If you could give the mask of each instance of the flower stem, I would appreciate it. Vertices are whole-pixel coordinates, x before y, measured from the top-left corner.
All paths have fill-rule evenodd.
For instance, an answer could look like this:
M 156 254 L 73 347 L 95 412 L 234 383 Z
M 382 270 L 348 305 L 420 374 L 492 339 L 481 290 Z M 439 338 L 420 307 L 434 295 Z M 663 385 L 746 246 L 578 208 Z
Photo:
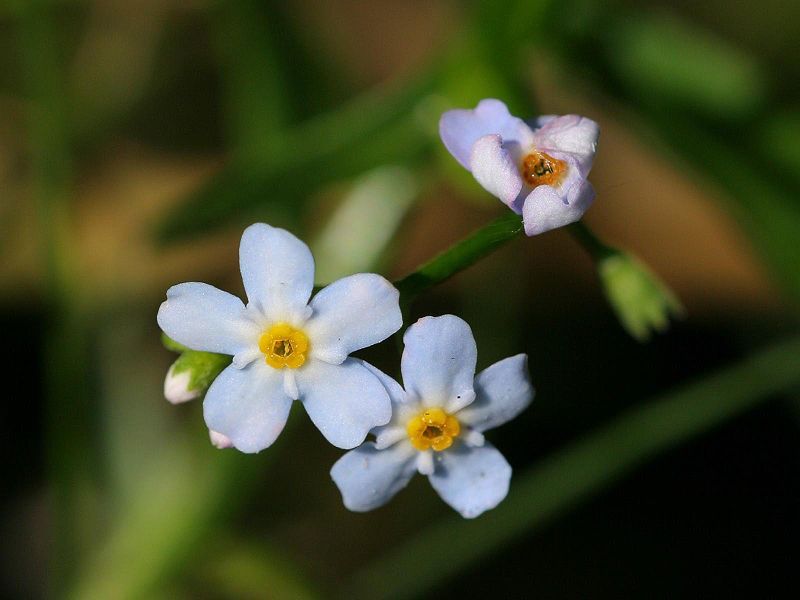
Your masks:
M 580 244 L 592 257 L 597 262 L 620 252 L 617 249 L 604 243 L 583 221 L 578 221 L 568 226 L 567 229 Z
M 701 380 L 629 410 L 594 432 L 559 450 L 519 475 L 512 484 L 510 495 L 498 508 L 474 521 L 466 521 L 452 515 L 425 527 L 420 534 L 375 562 L 357 575 L 345 596 L 349 598 L 403 598 L 419 596 L 512 542 L 527 535 L 629 474 L 652 458 L 752 408 L 775 394 L 800 387 L 800 371 L 797 367 L 797 358 L 800 354 L 799 336 L 779 342 Z M 395 588 L 388 584 L 397 580 L 396 573 L 414 573 L 413 578 L 403 578 Z
M 519 215 L 509 212 L 476 231 L 426 263 L 409 275 L 394 283 L 400 292 L 403 303 L 408 304 L 422 292 L 433 286 L 441 283 L 478 261 L 518 235 L 523 229 L 522 221 Z

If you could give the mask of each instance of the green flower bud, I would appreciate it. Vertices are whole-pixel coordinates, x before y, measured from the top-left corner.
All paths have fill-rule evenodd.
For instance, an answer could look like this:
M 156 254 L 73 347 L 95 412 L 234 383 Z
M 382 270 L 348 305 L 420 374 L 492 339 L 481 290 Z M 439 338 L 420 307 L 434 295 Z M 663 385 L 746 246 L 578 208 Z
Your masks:
M 682 317 L 685 311 L 677 297 L 663 282 L 635 257 L 623 252 L 615 251 L 598 261 L 598 271 L 607 298 L 621 323 L 628 333 L 641 342 L 648 341 L 653 331 L 662 332 L 668 327 L 670 318 Z
M 221 371 L 231 363 L 231 356 L 199 351 L 185 350 L 170 368 L 165 379 L 164 388 L 164 395 L 169 402 L 176 404 L 188 401 L 204 395 L 208 388 Z

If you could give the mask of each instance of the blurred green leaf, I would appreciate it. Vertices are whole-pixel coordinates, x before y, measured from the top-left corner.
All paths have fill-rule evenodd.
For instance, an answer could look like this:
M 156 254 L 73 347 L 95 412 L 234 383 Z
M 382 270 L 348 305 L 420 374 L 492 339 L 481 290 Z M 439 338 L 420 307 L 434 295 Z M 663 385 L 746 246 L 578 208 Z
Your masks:
M 64 56 L 52 2 L 42 1 L 14 4 L 16 30 L 27 97 L 26 115 L 32 196 L 36 203 L 36 215 L 42 267 L 45 279 L 45 307 L 48 319 L 43 330 L 43 383 L 45 399 L 43 442 L 49 488 L 48 502 L 52 526 L 47 583 L 50 595 L 58 597 L 69 584 L 75 569 L 89 546 L 97 521 L 80 520 L 86 509 L 86 499 L 94 495 L 98 462 L 92 448 L 91 418 L 94 398 L 89 389 L 88 367 L 91 363 L 90 322 L 84 304 L 84 288 L 76 272 L 73 233 L 70 210 L 73 192 L 72 153 L 64 71 Z
M 759 129 L 756 134 L 758 148 L 763 156 L 768 156 L 786 170 L 786 174 L 792 176 L 796 184 L 800 184 L 800 105 L 792 110 L 786 110 L 767 116 L 759 125 Z
M 800 203 L 795 195 L 767 173 L 752 170 L 746 162 L 743 166 L 741 149 L 730 146 L 688 121 L 673 114 L 654 113 L 651 118 L 662 136 L 680 153 L 680 157 L 686 161 L 687 167 L 695 170 L 700 176 L 714 181 L 734 199 L 733 214 L 738 217 L 745 231 L 751 235 L 783 284 L 796 300 L 800 300 L 800 245 L 797 233 L 800 229 Z
M 255 480 L 255 475 L 265 467 L 264 460 L 272 460 L 278 453 L 274 451 L 258 459 L 231 451 L 217 451 L 204 439 L 204 449 L 175 435 L 168 444 L 164 444 L 158 454 L 158 460 L 149 462 L 149 468 L 139 479 L 135 494 L 128 496 L 116 514 L 110 531 L 86 565 L 68 597 L 77 599 L 146 598 L 184 564 L 189 557 L 196 553 L 215 523 L 244 497 L 242 485 Z
M 260 600 L 266 597 L 272 600 L 305 600 L 320 596 L 311 589 L 307 580 L 293 563 L 289 561 L 277 550 L 265 542 L 256 543 L 239 539 L 225 539 L 221 532 L 213 547 L 213 551 L 206 563 L 199 571 L 199 576 L 204 585 L 223 597 L 245 600 Z
M 647 17 L 630 15 L 626 18 L 613 20 L 605 33 L 610 62 L 624 82 L 640 97 L 661 105 L 678 104 L 714 118 L 739 118 L 754 111 L 763 101 L 766 95 L 766 84 L 760 67 L 752 57 L 707 31 L 666 15 Z
M 628 410 L 600 429 L 572 443 L 516 476 L 507 499 L 496 509 L 472 521 L 449 515 L 422 529 L 420 533 L 398 548 L 393 548 L 354 578 L 353 584 L 341 596 L 349 598 L 412 598 L 428 594 L 464 569 L 495 554 L 498 550 L 530 533 L 633 471 L 657 455 L 742 413 L 779 392 L 789 391 L 800 386 L 800 370 L 796 359 L 800 356 L 800 338 L 796 337 L 775 344 L 739 362 L 669 394 Z M 397 572 L 414 575 L 399 578 Z
M 274 160 L 259 166 L 252 164 L 231 164 L 206 186 L 191 196 L 162 222 L 157 232 L 158 238 L 163 243 L 176 241 L 223 225 L 235 219 L 244 219 L 269 206 L 284 207 L 295 213 L 301 208 L 305 199 L 318 187 L 329 182 L 356 176 L 369 169 L 388 163 L 403 163 L 418 159 L 433 142 L 415 111 L 434 87 L 435 69 L 399 89 L 374 91 L 353 100 L 348 104 L 275 136 L 274 147 L 280 148 Z
M 218 2 L 209 16 L 214 24 L 215 43 L 220 60 L 226 100 L 226 110 L 222 113 L 228 119 L 228 128 L 236 159 L 244 163 L 272 160 L 279 149 L 276 145 L 276 133 L 286 126 L 290 109 L 284 74 L 284 57 L 279 55 L 274 43 L 277 24 L 272 21 L 269 11 L 275 3 L 250 0 L 239 0 L 235 2 Z
M 419 192 L 419 184 L 411 170 L 398 166 L 388 166 L 376 169 L 359 178 L 331 216 L 327 220 L 323 229 L 310 245 L 315 258 L 315 277 L 318 282 L 329 282 L 352 273 L 367 271 L 376 264 L 393 237 L 402 220 Z

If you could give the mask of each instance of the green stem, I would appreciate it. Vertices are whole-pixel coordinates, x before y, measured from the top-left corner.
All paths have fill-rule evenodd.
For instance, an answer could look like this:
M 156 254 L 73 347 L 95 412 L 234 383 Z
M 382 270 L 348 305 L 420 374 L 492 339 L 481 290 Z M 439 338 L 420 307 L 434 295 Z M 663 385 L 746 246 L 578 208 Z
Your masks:
M 405 303 L 409 303 L 422 292 L 433 286 L 443 282 L 478 261 L 518 235 L 523 229 L 521 218 L 516 214 L 509 212 L 471 234 L 434 258 L 409 275 L 395 282 Z
M 515 540 L 527 535 L 646 463 L 649 459 L 715 427 L 727 420 L 748 410 L 777 393 L 800 386 L 800 370 L 796 359 L 800 354 L 800 336 L 776 344 L 697 382 L 625 412 L 605 426 L 573 443 L 520 474 L 512 484 L 510 495 L 497 509 L 473 521 L 467 521 L 451 516 L 426 526 L 420 534 L 357 574 L 345 596 L 351 598 L 400 598 L 415 597 L 439 585 L 466 568 L 488 557 Z M 413 573 L 412 577 L 397 578 L 397 573 Z
M 596 234 L 582 221 L 578 221 L 568 226 L 567 230 L 593 258 L 597 262 L 609 257 L 620 252 L 617 249 L 608 245 L 598 238 Z

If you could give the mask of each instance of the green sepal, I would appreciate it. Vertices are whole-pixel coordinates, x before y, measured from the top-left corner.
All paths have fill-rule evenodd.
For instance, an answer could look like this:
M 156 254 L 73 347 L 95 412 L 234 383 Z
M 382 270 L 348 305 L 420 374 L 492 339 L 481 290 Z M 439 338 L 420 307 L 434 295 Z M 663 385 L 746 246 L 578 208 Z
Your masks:
M 683 316 L 684 308 L 676 296 L 662 281 L 634 256 L 620 251 L 617 251 L 597 261 L 597 269 L 607 298 L 622 325 L 630 335 L 641 342 L 647 341 L 654 331 L 661 332 L 667 329 L 670 319 Z
M 167 349 L 174 352 L 181 353 L 189 351 L 189 348 L 181 344 L 174 340 L 164 333 L 162 333 L 161 336 L 162 345 Z
M 173 364 L 170 372 L 175 375 L 185 372 L 189 373 L 188 391 L 197 391 L 201 395 L 205 393 L 215 379 L 231 362 L 231 356 L 214 353 L 190 350 L 185 350 Z

